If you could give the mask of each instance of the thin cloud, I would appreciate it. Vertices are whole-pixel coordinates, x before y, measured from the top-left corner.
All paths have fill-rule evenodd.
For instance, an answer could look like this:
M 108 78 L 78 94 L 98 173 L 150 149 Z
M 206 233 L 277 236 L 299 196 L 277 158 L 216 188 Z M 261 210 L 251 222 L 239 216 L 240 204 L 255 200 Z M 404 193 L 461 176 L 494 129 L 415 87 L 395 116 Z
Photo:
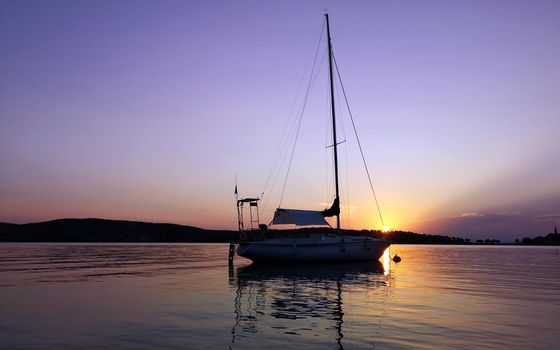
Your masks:
M 560 213 L 555 213 L 553 214 L 544 214 L 536 217 L 536 221 L 542 222 L 543 221 L 553 221 L 560 220 Z
M 475 212 L 467 212 L 458 216 L 454 216 L 453 218 L 462 217 L 481 217 L 486 215 L 484 214 L 483 214 Z
M 478 239 L 481 238 L 499 238 L 505 241 L 512 241 L 516 238 L 528 236 L 533 236 L 547 232 L 547 227 L 546 223 L 537 223 L 533 216 L 516 211 L 506 212 L 502 211 L 498 212 L 483 213 L 479 212 L 465 212 L 458 215 L 432 220 L 422 221 L 411 228 L 421 233 L 452 235 L 468 238 Z

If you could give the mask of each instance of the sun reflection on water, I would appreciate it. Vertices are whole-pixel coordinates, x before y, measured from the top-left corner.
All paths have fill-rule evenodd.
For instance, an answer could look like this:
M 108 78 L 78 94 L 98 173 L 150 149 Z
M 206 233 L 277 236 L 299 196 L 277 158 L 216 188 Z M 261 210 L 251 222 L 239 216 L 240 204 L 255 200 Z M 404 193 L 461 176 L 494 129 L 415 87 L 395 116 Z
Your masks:
M 387 247 L 382 256 L 383 272 L 383 273 L 385 276 L 389 275 L 390 269 L 390 263 L 391 259 L 390 254 L 390 247 Z

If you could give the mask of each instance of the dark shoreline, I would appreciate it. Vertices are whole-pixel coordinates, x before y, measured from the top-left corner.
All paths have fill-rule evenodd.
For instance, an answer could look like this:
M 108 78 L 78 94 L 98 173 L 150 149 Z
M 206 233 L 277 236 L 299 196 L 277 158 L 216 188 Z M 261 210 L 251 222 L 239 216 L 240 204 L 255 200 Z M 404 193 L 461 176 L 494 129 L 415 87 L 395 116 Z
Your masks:
M 167 242 L 183 242 L 218 243 L 229 242 L 236 239 L 238 235 L 237 231 L 219 230 L 207 230 L 191 226 L 163 223 L 155 223 L 121 220 L 114 220 L 91 218 L 85 219 L 60 219 L 42 222 L 25 224 L 14 224 L 0 223 L 0 241 L 5 242 L 101 242 L 105 243 L 130 242 L 162 243 Z
M 85 219 L 60 219 L 42 222 L 23 224 L 0 223 L 0 242 L 46 242 L 89 243 L 227 243 L 238 240 L 239 236 L 238 231 L 228 230 L 209 230 L 191 226 L 163 223 L 156 223 L 120 220 L 113 220 L 93 218 Z M 358 235 L 372 237 L 387 237 L 393 244 L 431 244 L 466 245 L 560 245 L 560 234 L 551 233 L 546 236 L 540 236 L 533 238 L 524 238 L 517 243 L 502 243 L 497 240 L 472 241 L 464 238 L 439 235 L 420 234 L 412 232 L 400 231 L 393 231 L 386 233 L 374 230 L 343 230 L 344 234 Z M 309 228 L 297 230 L 297 234 L 307 234 L 326 230 Z M 275 235 L 288 236 L 295 234 L 293 230 L 275 231 Z

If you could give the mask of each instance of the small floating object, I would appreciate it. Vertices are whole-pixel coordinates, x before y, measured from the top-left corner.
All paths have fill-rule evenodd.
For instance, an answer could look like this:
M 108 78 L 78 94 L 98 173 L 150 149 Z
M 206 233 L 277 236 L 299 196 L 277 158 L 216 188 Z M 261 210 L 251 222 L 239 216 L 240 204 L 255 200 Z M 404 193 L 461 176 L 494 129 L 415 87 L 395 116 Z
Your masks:
M 394 262 L 399 262 L 401 261 L 401 257 L 399 257 L 396 253 L 392 259 Z

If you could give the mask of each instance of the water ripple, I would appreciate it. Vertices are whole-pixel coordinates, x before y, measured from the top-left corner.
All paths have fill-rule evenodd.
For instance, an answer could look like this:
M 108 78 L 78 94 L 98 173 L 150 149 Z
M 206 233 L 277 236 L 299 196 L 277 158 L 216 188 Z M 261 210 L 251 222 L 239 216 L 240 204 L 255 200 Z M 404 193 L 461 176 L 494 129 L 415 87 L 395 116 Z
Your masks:
M 159 348 L 260 349 L 264 347 L 288 349 L 427 349 L 442 348 L 465 349 L 555 349 L 560 332 L 560 261 L 558 248 L 442 246 L 393 246 L 404 259 L 399 263 L 375 263 L 314 265 L 253 265 L 243 259 L 237 259 L 234 268 L 228 269 L 226 245 L 173 244 L 0 244 L 0 344 L 7 348 Z

